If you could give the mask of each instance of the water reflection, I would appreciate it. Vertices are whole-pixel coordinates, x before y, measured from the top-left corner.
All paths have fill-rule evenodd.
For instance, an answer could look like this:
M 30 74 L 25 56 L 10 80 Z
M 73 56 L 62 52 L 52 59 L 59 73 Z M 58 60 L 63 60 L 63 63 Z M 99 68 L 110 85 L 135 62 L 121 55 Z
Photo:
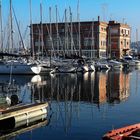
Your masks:
M 40 75 L 32 76 L 24 76 L 26 75 L 19 76 L 21 75 L 13 76 L 11 77 L 7 75 L 4 75 L 0 77 L 0 109 L 3 110 L 7 108 L 8 107 L 16 105 L 20 103 L 25 104 L 29 103 L 42 102 L 44 101 L 44 95 L 41 95 L 45 93 L 43 92 L 42 91 L 41 94 L 39 89 L 44 85 L 46 85 L 46 81 L 44 81 L 42 80 Z
M 7 140 L 12 138 L 12 137 L 16 137 L 14 138 L 15 140 L 17 136 L 17 139 L 19 139 L 19 137 L 18 135 L 20 135 L 24 133 L 28 133 L 26 132 L 30 133 L 30 139 L 32 136 L 32 134 L 35 129 L 43 127 L 49 124 L 49 121 L 47 120 L 40 121 L 42 120 L 38 121 L 29 125 L 25 127 L 19 128 L 21 129 L 17 129 L 7 132 L 9 131 L 5 132 L 2 132 L 1 130 L 0 135 L 0 140 Z
M 25 103 L 23 104 L 48 101 L 50 103 L 53 114 L 52 119 L 51 117 L 52 123 L 48 125 L 50 125 L 51 129 L 59 127 L 64 130 L 65 134 L 68 134 L 73 127 L 74 123 L 80 120 L 81 115 L 86 120 L 87 118 L 86 113 L 83 113 L 83 109 L 86 104 L 89 107 L 94 106 L 99 111 L 100 106 L 108 104 L 114 104 L 119 103 L 127 100 L 130 94 L 130 71 L 124 70 L 119 70 L 115 71 L 105 71 L 88 73 L 80 74 L 82 73 L 67 74 L 59 73 L 51 75 L 47 75 L 43 76 L 37 75 L 33 77 L 31 76 L 18 76 L 12 77 L 13 84 L 18 87 L 16 91 L 12 91 L 9 95 L 9 92 L 5 94 L 3 91 L 4 86 L 8 86 L 9 80 L 8 76 L 4 77 L 4 76 L 0 77 L 1 84 L 0 87 L 0 94 L 1 98 L 0 104 L 0 108 L 3 109 L 12 105 L 15 105 L 19 103 Z M 6 101 L 7 96 L 12 100 L 15 102 L 9 105 L 8 105 Z M 89 109 L 86 107 L 86 111 Z M 44 137 L 41 139 L 45 139 L 45 135 Z M 77 120 L 75 121 L 73 122 L 73 120 Z
M 80 101 L 93 103 L 97 104 L 106 103 L 106 102 L 111 103 L 118 103 L 123 100 L 125 100 L 127 99 L 129 95 L 130 79 L 130 75 L 128 72 L 120 71 L 110 71 L 96 72 L 81 74 L 58 74 L 52 77 L 51 78 L 51 82 L 49 86 L 51 86 L 51 93 L 50 93 L 53 98 L 53 99 L 61 101 L 74 99 L 72 100 L 74 101 Z
M 130 91 L 130 73 L 127 72 L 129 71 L 120 71 L 114 72 L 110 71 L 108 74 L 108 78 L 107 82 L 108 80 L 107 89 L 107 101 L 110 103 L 119 103 L 124 100 L 125 100 L 129 97 Z
M 13 77 L 11 85 L 9 87 L 8 76 L 3 77 L 5 76 L 0 77 L 1 85 L 0 83 L 1 109 L 3 105 L 7 100 L 8 102 L 8 98 L 12 100 L 11 105 L 14 105 L 18 103 L 25 103 L 42 102 L 47 100 L 52 101 L 54 100 L 59 101 L 76 101 L 92 103 L 99 105 L 107 102 L 110 103 L 118 103 L 122 101 L 127 99 L 129 97 L 130 91 L 129 86 L 130 88 L 130 73 L 125 71 L 105 71 L 101 72 L 96 72 L 81 74 L 57 74 L 49 76 L 49 75 L 42 77 L 39 75 L 33 76 L 35 77 L 27 76 L 28 77 L 22 76 L 17 76 Z

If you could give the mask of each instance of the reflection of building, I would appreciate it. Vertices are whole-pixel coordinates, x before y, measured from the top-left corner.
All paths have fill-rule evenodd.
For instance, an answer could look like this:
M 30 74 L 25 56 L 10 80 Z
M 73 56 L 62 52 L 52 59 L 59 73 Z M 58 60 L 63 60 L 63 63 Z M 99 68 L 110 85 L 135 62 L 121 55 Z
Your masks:
M 130 28 L 128 25 L 114 22 L 115 21 L 110 21 L 109 23 L 100 21 L 100 17 L 99 16 L 97 21 L 92 21 L 80 22 L 80 24 L 77 22 L 70 22 L 68 21 L 64 23 L 60 23 L 56 24 L 56 23 L 33 24 L 33 33 L 33 37 L 31 36 L 32 42 L 35 50 L 35 53 L 40 52 L 42 52 L 43 48 L 45 50 L 49 53 L 51 49 L 55 54 L 59 53 L 64 54 L 81 54 L 81 50 L 82 51 L 82 55 L 85 55 L 93 58 L 94 57 L 104 57 L 110 55 L 110 52 L 112 57 L 115 56 L 119 58 L 122 54 L 122 51 L 129 49 L 130 45 Z M 80 34 L 79 31 L 79 24 L 80 26 Z
M 97 73 L 95 77 L 95 87 L 94 96 L 94 100 L 96 100 L 96 102 L 101 103 L 107 102 L 106 101 L 106 87 L 107 77 L 106 73 Z
M 51 79 L 51 83 L 49 85 L 49 81 L 47 81 L 47 86 L 43 87 L 46 89 L 42 90 L 48 93 L 43 95 L 47 98 L 53 97 L 53 99 L 60 101 L 76 101 L 74 102 L 80 101 L 93 103 L 97 104 L 106 103 L 107 101 L 111 103 L 111 102 L 125 100 L 129 95 L 129 82 L 130 78 L 129 74 L 125 74 L 121 71 L 110 71 L 106 72 L 102 72 L 90 73 L 73 75 L 73 77 L 71 74 L 67 75 L 59 74 L 54 78 Z
M 129 84 L 130 78 L 129 74 L 125 74 L 122 72 L 111 72 L 111 70 L 108 74 L 108 79 L 107 90 L 107 94 L 108 102 L 112 102 L 111 103 L 115 101 L 118 101 L 119 102 L 128 98 L 129 94 L 129 86 L 130 88 Z

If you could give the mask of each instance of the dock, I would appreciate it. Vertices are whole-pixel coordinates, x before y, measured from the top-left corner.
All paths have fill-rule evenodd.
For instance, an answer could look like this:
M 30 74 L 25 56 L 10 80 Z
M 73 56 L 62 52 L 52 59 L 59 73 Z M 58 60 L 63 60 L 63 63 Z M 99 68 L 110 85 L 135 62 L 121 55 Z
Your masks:
M 28 126 L 30 122 L 31 123 L 39 120 L 43 120 L 45 119 L 47 115 L 47 111 L 48 103 L 36 103 L 38 104 L 33 104 L 18 106 L 14 108 L 8 109 L 4 111 L 1 112 L 0 117 L 0 130 L 5 130 L 10 129 L 17 128 L 21 126 L 26 126 L 24 125 Z

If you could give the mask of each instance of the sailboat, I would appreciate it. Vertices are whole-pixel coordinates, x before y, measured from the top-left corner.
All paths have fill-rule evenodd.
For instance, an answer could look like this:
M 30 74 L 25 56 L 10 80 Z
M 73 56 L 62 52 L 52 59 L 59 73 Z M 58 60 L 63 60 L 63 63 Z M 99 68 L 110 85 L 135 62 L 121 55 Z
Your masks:
M 15 59 L 7 61 L 2 60 L 0 63 L 0 74 L 39 74 L 41 70 L 41 67 L 35 64 L 31 63 L 25 62 L 22 60 L 13 60 Z
M 41 70 L 41 66 L 38 65 L 34 63 L 30 63 L 28 62 L 24 59 L 20 57 L 18 58 L 20 59 L 12 59 L 14 58 L 10 59 L 15 55 L 13 55 L 13 51 L 12 52 L 8 51 L 10 52 L 8 53 L 12 53 L 12 55 L 6 53 L 2 53 L 3 57 L 4 58 L 0 60 L 0 74 L 39 74 Z M 12 15 L 12 0 L 10 0 L 10 33 L 9 48 L 11 49 L 15 48 L 13 46 L 13 30 Z M 15 11 L 14 14 L 15 16 Z

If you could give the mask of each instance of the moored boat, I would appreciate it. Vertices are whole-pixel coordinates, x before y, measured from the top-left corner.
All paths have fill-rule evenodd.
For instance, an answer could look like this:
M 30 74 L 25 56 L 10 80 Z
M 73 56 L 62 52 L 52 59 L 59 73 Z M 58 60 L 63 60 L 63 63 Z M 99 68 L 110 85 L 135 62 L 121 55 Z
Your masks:
M 121 69 L 122 67 L 122 63 L 116 60 L 109 60 L 108 63 L 111 68 L 112 69 L 116 70 L 117 69 Z
M 108 132 L 103 136 L 103 140 L 127 140 L 125 139 L 130 140 L 136 140 L 140 139 L 140 123 L 139 123 L 137 124 L 136 124 L 120 128 L 112 130 Z
M 39 74 L 41 71 L 41 66 L 40 66 L 36 64 L 29 63 L 17 60 L 10 60 L 6 62 L 6 61 L 1 62 L 0 65 L 0 74 Z
M 70 65 L 64 65 L 62 66 L 57 67 L 49 73 L 52 73 L 50 74 L 57 73 L 72 73 L 76 72 L 76 68 L 74 66 Z

